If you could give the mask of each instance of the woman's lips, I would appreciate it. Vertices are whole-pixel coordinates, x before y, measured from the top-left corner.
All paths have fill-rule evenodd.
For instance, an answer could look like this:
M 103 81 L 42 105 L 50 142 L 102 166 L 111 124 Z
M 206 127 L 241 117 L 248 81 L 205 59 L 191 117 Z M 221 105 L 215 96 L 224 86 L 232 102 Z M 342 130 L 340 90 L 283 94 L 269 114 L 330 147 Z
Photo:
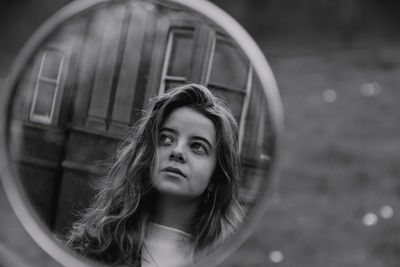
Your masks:
M 186 178 L 186 174 L 185 176 L 180 169 L 171 167 L 169 167 L 162 169 L 163 172 L 167 172 L 177 174 L 185 178 Z

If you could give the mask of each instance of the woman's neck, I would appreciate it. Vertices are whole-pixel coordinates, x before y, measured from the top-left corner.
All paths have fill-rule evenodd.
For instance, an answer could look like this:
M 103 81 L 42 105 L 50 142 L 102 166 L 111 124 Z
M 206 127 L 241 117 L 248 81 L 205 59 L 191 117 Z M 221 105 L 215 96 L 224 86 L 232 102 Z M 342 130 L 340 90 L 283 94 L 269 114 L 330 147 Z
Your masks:
M 198 200 L 190 200 L 179 198 L 173 196 L 167 195 L 159 195 L 157 201 L 155 212 L 155 223 L 180 230 L 186 232 L 190 233 L 190 229 L 189 224 L 191 220 L 195 213 L 198 204 Z

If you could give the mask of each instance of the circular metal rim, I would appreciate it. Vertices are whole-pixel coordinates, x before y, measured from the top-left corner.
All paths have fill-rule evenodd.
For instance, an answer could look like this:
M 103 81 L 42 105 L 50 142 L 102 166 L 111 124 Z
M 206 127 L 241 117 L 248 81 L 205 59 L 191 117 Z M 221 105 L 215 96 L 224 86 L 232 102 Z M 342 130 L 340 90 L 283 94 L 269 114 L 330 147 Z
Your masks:
M 13 89 L 29 58 L 55 29 L 72 18 L 105 4 L 109 4 L 111 0 L 81 0 L 68 5 L 56 13 L 39 28 L 28 41 L 15 60 L 5 83 L 1 105 L 2 111 L 0 115 L 1 122 L 0 137 L 0 174 L 9 200 L 17 216 L 27 231 L 43 250 L 64 266 L 93 266 L 94 262 L 73 254 L 69 251 L 59 242 L 53 238 L 50 232 L 43 224 L 27 202 L 20 185 L 15 179 L 15 171 L 10 168 L 11 162 L 9 158 L 8 129 L 10 122 L 10 113 L 12 101 L 15 93 Z M 205 0 L 168 0 L 200 14 L 209 19 L 224 29 L 237 43 L 249 59 L 260 81 L 267 99 L 271 120 L 274 144 L 273 151 L 274 155 L 269 172 L 270 180 L 276 181 L 277 171 L 277 163 L 279 155 L 277 151 L 283 131 L 283 113 L 281 101 L 277 85 L 271 69 L 261 50 L 243 27 L 224 11 L 215 5 Z M 255 204 L 250 211 L 242 226 L 231 239 L 210 253 L 189 265 L 190 267 L 214 266 L 222 262 L 248 238 L 264 215 L 270 198 L 271 183 L 264 179 L 259 192 L 265 191 L 265 194 L 258 194 Z M 122 3 L 130 0 L 117 0 Z M 149 0 L 155 2 L 159 1 Z

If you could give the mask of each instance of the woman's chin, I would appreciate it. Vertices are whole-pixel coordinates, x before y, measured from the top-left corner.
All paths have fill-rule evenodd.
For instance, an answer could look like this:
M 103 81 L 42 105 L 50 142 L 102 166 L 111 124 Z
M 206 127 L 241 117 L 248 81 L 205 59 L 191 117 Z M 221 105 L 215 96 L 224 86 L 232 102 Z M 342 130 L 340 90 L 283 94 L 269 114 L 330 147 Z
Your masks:
M 159 193 L 173 195 L 182 196 L 186 195 L 184 193 L 185 189 L 183 183 L 179 179 L 173 178 L 164 178 L 162 179 L 158 179 L 153 185 L 154 187 Z

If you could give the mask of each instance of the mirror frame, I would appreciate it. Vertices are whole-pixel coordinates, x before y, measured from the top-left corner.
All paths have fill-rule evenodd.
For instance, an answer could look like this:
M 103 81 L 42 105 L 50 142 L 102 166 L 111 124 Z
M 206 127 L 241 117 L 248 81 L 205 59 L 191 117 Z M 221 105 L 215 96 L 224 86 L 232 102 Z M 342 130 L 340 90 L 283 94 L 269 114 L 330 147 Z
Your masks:
M 10 158 L 10 135 L 9 129 L 13 101 L 16 95 L 14 88 L 29 59 L 56 29 L 73 18 L 98 7 L 110 3 L 110 0 L 80 0 L 69 4 L 57 12 L 42 25 L 31 37 L 20 52 L 14 62 L 4 84 L 0 106 L 1 113 L 0 118 L 0 173 L 7 196 L 15 213 L 24 227 L 41 248 L 62 265 L 67 266 L 93 266 L 94 261 L 85 258 L 68 251 L 61 241 L 57 240 L 41 221 L 28 201 L 21 184 L 15 178 L 17 173 Z M 277 170 L 277 163 L 279 155 L 277 150 L 283 131 L 283 113 L 281 101 L 276 81 L 264 55 L 260 49 L 243 27 L 224 11 L 215 5 L 205 0 L 166 0 L 172 3 L 177 4 L 191 11 L 198 13 L 221 27 L 238 45 L 244 51 L 260 81 L 269 107 L 273 140 L 273 155 L 268 175 L 271 179 L 265 179 L 261 185 L 253 206 L 250 210 L 243 224 L 234 236 L 228 241 L 210 253 L 189 265 L 193 267 L 208 266 L 214 266 L 220 263 L 236 250 L 251 234 L 265 213 L 271 198 L 271 192 L 273 185 L 270 181 L 276 182 Z M 114 0 L 114 3 L 122 3 L 130 0 Z M 150 2 L 158 3 L 158 1 L 148 0 Z M 99 262 L 95 265 L 102 266 Z

